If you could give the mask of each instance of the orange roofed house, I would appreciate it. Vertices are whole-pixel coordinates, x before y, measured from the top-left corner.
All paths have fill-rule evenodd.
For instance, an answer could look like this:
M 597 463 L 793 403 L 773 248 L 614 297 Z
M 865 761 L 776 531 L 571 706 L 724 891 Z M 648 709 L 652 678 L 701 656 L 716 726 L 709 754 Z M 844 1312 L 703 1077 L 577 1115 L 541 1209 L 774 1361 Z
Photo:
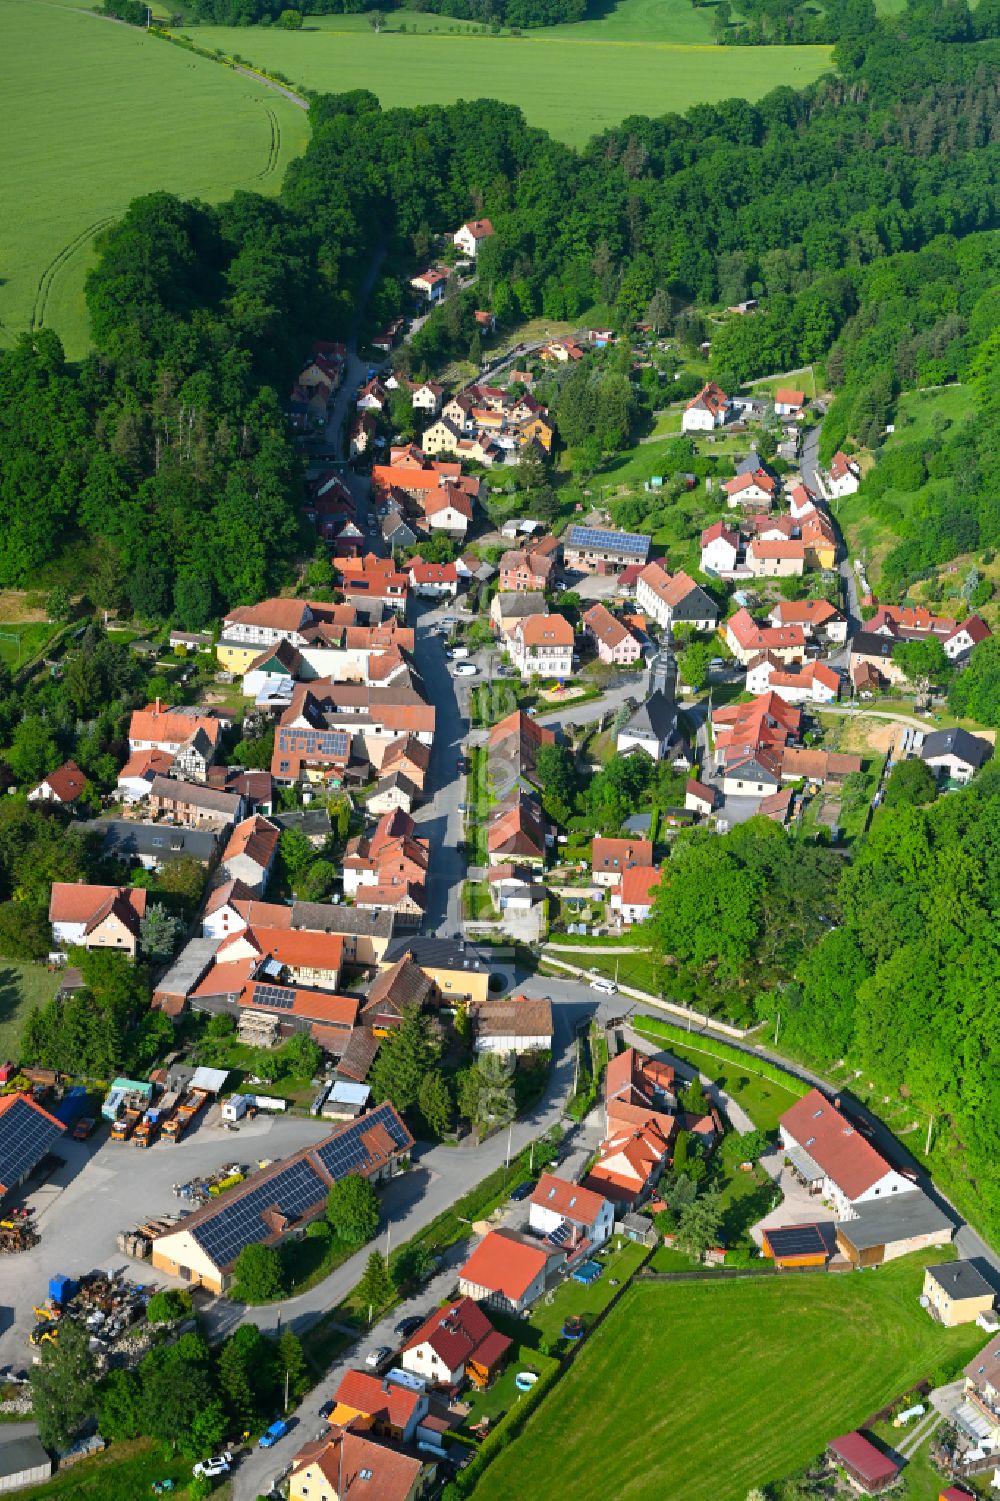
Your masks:
M 459 1290 L 462 1295 L 505 1311 L 519 1314 L 532 1305 L 545 1290 L 547 1276 L 564 1261 L 564 1253 L 556 1248 L 507 1230 L 491 1230 L 480 1242 L 459 1273 Z
M 330 1434 L 305 1445 L 293 1458 L 288 1483 L 289 1501 L 383 1501 L 413 1501 L 421 1493 L 424 1465 L 420 1458 L 374 1440 L 353 1424 L 348 1428 L 333 1428 Z
M 397 1382 L 379 1377 L 369 1372 L 353 1369 L 346 1371 L 333 1397 L 335 1406 L 328 1419 L 332 1427 L 354 1426 L 356 1430 L 362 1427 L 398 1443 L 408 1444 L 414 1442 L 417 1426 L 428 1411 L 429 1401 L 426 1392 L 413 1390 Z
M 534 676 L 563 681 L 572 676 L 573 664 L 574 632 L 568 620 L 560 614 L 534 614 L 518 620 L 509 637 L 509 648 L 512 663 L 525 681 Z
M 486 1314 L 472 1298 L 460 1297 L 435 1310 L 410 1338 L 399 1357 L 402 1368 L 422 1378 L 432 1386 L 458 1388 L 466 1377 L 478 1388 L 488 1387 L 502 1368 L 512 1347 L 512 1340 L 495 1330 Z
M 87 786 L 87 779 L 76 763 L 70 760 L 46 776 L 27 793 L 28 802 L 42 801 L 58 803 L 65 806 L 73 805 Z
M 280 835 L 278 827 L 256 813 L 240 823 L 234 828 L 222 857 L 222 870 L 227 879 L 240 880 L 253 891 L 262 892 L 266 887 L 278 850 Z
M 139 946 L 141 918 L 145 917 L 148 893 L 143 889 L 75 883 L 54 882 L 51 888 L 49 914 L 54 943 L 62 947 L 79 945 L 88 949 L 109 948 L 126 953 L 134 959 Z
M 595 884 L 607 887 L 613 887 L 619 884 L 623 872 L 632 866 L 650 866 L 653 858 L 653 846 L 650 840 L 639 839 L 595 837 L 592 842 L 591 859 L 592 878 Z

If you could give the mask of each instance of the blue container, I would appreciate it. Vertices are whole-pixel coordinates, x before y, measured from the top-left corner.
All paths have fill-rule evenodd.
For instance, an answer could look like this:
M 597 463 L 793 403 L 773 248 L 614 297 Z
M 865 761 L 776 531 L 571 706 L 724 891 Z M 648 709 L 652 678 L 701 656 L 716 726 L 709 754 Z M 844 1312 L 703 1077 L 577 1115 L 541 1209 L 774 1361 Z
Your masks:
M 59 1121 L 68 1126 L 74 1124 L 83 1112 L 88 1096 L 88 1092 L 85 1086 L 75 1086 L 68 1091 L 53 1113 Z
M 49 1280 L 49 1298 L 58 1306 L 63 1307 L 75 1294 L 77 1290 L 77 1285 L 73 1278 L 63 1275 L 56 1275 Z

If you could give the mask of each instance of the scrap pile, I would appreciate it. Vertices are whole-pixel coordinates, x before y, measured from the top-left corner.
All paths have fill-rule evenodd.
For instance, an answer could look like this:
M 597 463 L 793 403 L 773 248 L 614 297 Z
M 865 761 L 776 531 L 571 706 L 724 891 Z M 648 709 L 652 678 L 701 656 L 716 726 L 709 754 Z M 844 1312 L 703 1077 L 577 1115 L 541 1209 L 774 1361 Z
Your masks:
M 145 1260 L 150 1256 L 153 1242 L 158 1235 L 166 1233 L 175 1227 L 178 1222 L 179 1216 L 166 1215 L 144 1221 L 133 1230 L 120 1232 L 117 1237 L 118 1250 L 138 1260 Z
M 12 1254 L 27 1250 L 37 1244 L 39 1239 L 37 1231 L 32 1223 L 33 1209 L 24 1207 L 12 1211 L 0 1221 L 0 1253 Z

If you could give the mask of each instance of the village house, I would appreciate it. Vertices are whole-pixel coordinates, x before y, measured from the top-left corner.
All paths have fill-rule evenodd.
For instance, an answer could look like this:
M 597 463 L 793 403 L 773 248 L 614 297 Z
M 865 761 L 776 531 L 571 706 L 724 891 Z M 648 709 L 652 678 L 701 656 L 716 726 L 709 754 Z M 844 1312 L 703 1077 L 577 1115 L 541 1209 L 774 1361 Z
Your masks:
M 333 1428 L 345 1427 L 360 1419 L 358 1426 L 396 1443 L 407 1444 L 415 1442 L 418 1426 L 429 1410 L 429 1399 L 427 1393 L 366 1371 L 352 1369 L 345 1372 L 333 1396 L 334 1408 L 327 1419 Z
M 544 866 L 546 853 L 546 836 L 544 820 L 534 800 L 521 795 L 513 805 L 495 815 L 487 830 L 488 864 L 493 865 L 515 863 Z
M 800 626 L 807 639 L 818 637 L 834 644 L 843 645 L 847 639 L 847 620 L 841 611 L 824 599 L 808 599 L 793 601 L 783 600 L 774 605 L 767 618 L 773 627 Z
M 670 1121 L 665 1128 L 658 1119 L 651 1117 L 639 1124 L 625 1126 L 611 1132 L 600 1147 L 597 1159 L 583 1180 L 583 1186 L 610 1200 L 618 1212 L 635 1210 L 649 1197 L 668 1163 L 670 1151 Z
M 402 773 L 422 794 L 430 764 L 430 747 L 422 743 L 414 735 L 402 735 L 388 746 L 382 759 L 380 770 L 384 776 L 390 776 L 396 773 Z
M 786 667 L 773 653 L 765 652 L 751 659 L 747 666 L 746 691 L 758 696 L 772 690 L 777 691 L 787 703 L 828 703 L 836 701 L 839 696 L 841 683 L 839 673 L 818 661 L 810 661 L 800 667 Z
M 544 1293 L 548 1275 L 553 1275 L 565 1258 L 559 1249 L 507 1230 L 490 1230 L 479 1243 L 459 1272 L 459 1291 L 461 1295 L 508 1313 L 521 1314 Z
M 197 737 L 198 750 L 197 761 L 206 753 L 212 758 L 217 754 L 222 727 L 221 720 L 192 709 L 164 709 L 157 700 L 144 709 L 132 711 L 129 730 L 129 746 L 132 753 L 148 750 L 157 750 L 169 753 L 174 758 Z
M 718 609 L 711 597 L 682 570 L 671 576 L 658 561 L 646 565 L 638 576 L 636 587 L 636 602 L 639 609 L 664 629 L 671 629 L 676 625 L 687 625 L 698 631 L 714 631 L 718 618 Z
M 423 514 L 427 525 L 432 532 L 440 531 L 460 542 L 465 538 L 473 516 L 472 501 L 468 493 L 457 485 L 446 483 L 436 490 L 428 492 L 423 499 Z
M 353 1501 L 359 1489 L 373 1501 L 415 1501 L 424 1487 L 425 1466 L 420 1457 L 406 1453 L 370 1438 L 353 1426 L 348 1429 L 331 1429 L 331 1433 L 304 1445 L 292 1459 L 288 1483 L 288 1501 Z
M 275 647 L 283 640 L 299 648 L 307 644 L 311 628 L 331 617 L 332 606 L 285 598 L 272 598 L 250 606 L 241 606 L 231 611 L 224 617 L 216 653 L 220 666 L 239 675 L 244 674 L 264 649 Z
M 136 957 L 140 939 L 140 922 L 146 913 L 148 893 L 143 889 L 75 883 L 53 882 L 50 893 L 49 917 L 54 945 L 62 948 L 80 946 L 87 949 L 108 948 Z
M 524 681 L 536 676 L 564 681 L 573 675 L 574 631 L 567 619 L 559 614 L 533 614 L 517 621 L 509 637 L 509 650 L 512 663 Z
M 976 1321 L 980 1315 L 992 1312 L 995 1306 L 996 1292 L 993 1286 L 971 1260 L 958 1260 L 925 1268 L 922 1300 L 933 1317 L 946 1327 L 953 1327 Z
M 806 547 L 800 539 L 765 539 L 753 538 L 746 548 L 746 568 L 753 577 L 768 578 L 801 577 L 805 571 Z
M 472 1298 L 460 1297 L 435 1310 L 406 1342 L 398 1360 L 402 1368 L 423 1379 L 430 1387 L 459 1388 L 467 1378 L 479 1390 L 488 1387 L 503 1368 L 513 1347 L 512 1340 L 494 1329 L 487 1316 Z
M 490 605 L 490 622 L 495 633 L 501 638 L 509 638 L 516 625 L 523 619 L 535 615 L 547 615 L 548 607 L 544 594 L 536 591 L 515 591 L 495 593 Z
M 700 540 L 701 550 L 701 568 L 703 572 L 723 576 L 731 574 L 736 568 L 741 545 L 740 536 L 737 529 L 728 525 L 725 521 L 720 520 L 703 530 Z
M 860 467 L 857 462 L 838 450 L 831 462 L 826 478 L 826 489 L 831 498 L 842 498 L 855 494 L 860 487 Z
M 499 566 L 500 574 L 499 586 L 502 591 L 536 591 L 543 592 L 551 586 L 555 569 L 555 561 L 552 555 L 529 548 L 510 550 L 502 555 Z
M 166 817 L 182 827 L 221 831 L 241 818 L 245 808 L 245 800 L 241 795 L 220 790 L 207 786 L 158 775 L 151 784 L 149 796 L 149 811 L 152 818 Z
M 982 737 L 973 735 L 961 728 L 954 727 L 949 729 L 933 731 L 925 736 L 920 752 L 921 759 L 932 769 L 939 780 L 960 784 L 967 783 L 993 756 L 994 746 Z
M 767 470 L 761 468 L 754 471 L 739 473 L 733 478 L 724 482 L 722 487 L 727 496 L 727 503 L 730 509 L 739 507 L 748 512 L 759 513 L 769 511 L 777 494 L 777 482 Z
M 796 1173 L 809 1189 L 834 1205 L 841 1219 L 848 1220 L 857 1216 L 856 1205 L 912 1191 L 913 1184 L 882 1157 L 863 1134 L 814 1087 L 782 1115 L 779 1125 L 782 1146 Z
M 610 901 L 611 907 L 620 912 L 623 925 L 629 926 L 646 921 L 652 913 L 656 890 L 663 880 L 663 869 L 649 864 L 637 865 L 626 868 L 623 872 L 617 887 L 612 890 Z
M 70 807 L 76 802 L 88 785 L 87 778 L 74 761 L 69 760 L 46 776 L 27 793 L 28 802 L 48 802 Z
M 458 586 L 458 575 L 455 563 L 436 563 L 426 562 L 419 558 L 415 558 L 410 561 L 409 572 L 410 585 L 415 595 L 430 598 L 456 597 Z
M 964 1369 L 965 1384 L 963 1396 L 964 1400 L 955 1413 L 957 1426 L 978 1444 L 988 1442 L 994 1451 L 1000 1451 L 1000 1339 L 993 1337 L 985 1347 L 967 1363 Z
M 363 387 L 357 399 L 356 406 L 359 412 L 375 412 L 382 413 L 387 408 L 389 399 L 389 390 L 375 377 Z
M 634 665 L 642 656 L 642 647 L 638 637 L 602 604 L 597 603 L 585 612 L 582 618 L 586 634 L 593 643 L 599 660 L 609 665 L 628 666 Z
M 409 587 L 409 576 L 398 570 L 392 560 L 379 558 L 374 553 L 367 553 L 359 558 L 344 558 L 336 560 L 335 566 L 339 577 L 339 586 L 348 601 L 356 606 L 388 608 L 405 618 Z
M 426 381 L 413 386 L 410 392 L 411 405 L 415 411 L 427 413 L 435 415 L 440 411 L 444 393 L 442 385 L 430 381 Z
M 573 525 L 568 528 L 563 540 L 564 565 L 567 571 L 604 575 L 618 573 L 631 564 L 646 562 L 651 544 L 650 536 L 581 525 Z
M 973 615 L 958 625 L 944 643 L 945 654 L 953 661 L 961 661 L 970 654 L 974 647 L 992 635 L 990 628 L 979 616 Z
M 447 410 L 437 418 L 434 423 L 423 431 L 421 438 L 421 445 L 425 453 L 429 455 L 458 452 L 460 443 L 467 424 L 463 422 L 461 427 L 457 426 L 449 415 Z M 473 430 L 474 424 L 469 420 L 468 427 Z
M 257 813 L 236 825 L 222 855 L 221 869 L 227 880 L 238 880 L 253 892 L 264 892 L 277 856 L 281 830 Z
M 752 658 L 766 652 L 786 663 L 803 659 L 805 655 L 805 635 L 801 626 L 795 625 L 784 627 L 761 627 L 754 621 L 744 606 L 726 621 L 726 642 L 736 659 L 741 665 L 746 666 Z
M 529 1224 L 531 1231 L 564 1250 L 569 1261 L 598 1249 L 610 1239 L 614 1228 L 614 1205 L 602 1195 L 552 1173 L 542 1172 L 529 1200 Z
M 653 848 L 651 841 L 642 839 L 595 837 L 592 842 L 591 853 L 591 866 L 592 878 L 595 884 L 609 888 L 617 886 L 624 871 L 631 866 L 648 866 L 652 864 Z
M 774 395 L 774 406 L 775 414 L 780 417 L 792 417 L 797 419 L 804 415 L 806 403 L 806 395 L 802 391 L 786 388 L 776 388 Z
M 546 998 L 533 998 L 522 994 L 508 998 L 486 1001 L 469 1008 L 475 1053 L 491 1052 L 507 1057 L 540 1052 L 551 1052 L 554 1028 L 551 1001 Z
M 421 799 L 421 789 L 399 769 L 386 774 L 382 773 L 374 792 L 369 795 L 366 806 L 367 810 L 371 815 L 379 817 L 388 812 L 400 810 L 410 813 Z
M 476 259 L 480 245 L 494 234 L 493 226 L 488 218 L 465 222 L 453 236 L 453 243 L 462 253 L 472 259 Z
M 906 674 L 901 665 L 893 660 L 893 651 L 898 642 L 894 637 L 863 630 L 855 633 L 850 642 L 849 668 L 852 680 L 857 681 L 856 674 L 860 668 L 870 668 L 880 679 L 891 685 L 906 683 Z
M 694 778 L 689 778 L 686 783 L 685 796 L 685 809 L 696 813 L 703 817 L 707 817 L 714 811 L 717 801 L 717 795 L 714 788 Z
M 440 301 L 444 294 L 450 274 L 447 270 L 439 268 L 429 268 L 410 279 L 409 285 L 432 305 Z
M 711 382 L 706 384 L 698 394 L 687 403 L 682 418 L 682 432 L 711 432 L 715 429 L 723 426 L 728 419 L 731 409 L 729 399 L 717 384 Z
M 539 724 L 522 710 L 516 710 L 490 729 L 488 743 L 489 759 L 492 775 L 495 782 L 508 773 L 518 780 L 538 786 L 537 765 L 538 752 L 542 747 L 555 744 L 555 732 Z
M 117 795 L 126 805 L 131 805 L 147 797 L 153 782 L 158 775 L 166 775 L 172 767 L 174 757 L 168 752 L 147 750 L 133 753 L 118 775 L 116 790 Z

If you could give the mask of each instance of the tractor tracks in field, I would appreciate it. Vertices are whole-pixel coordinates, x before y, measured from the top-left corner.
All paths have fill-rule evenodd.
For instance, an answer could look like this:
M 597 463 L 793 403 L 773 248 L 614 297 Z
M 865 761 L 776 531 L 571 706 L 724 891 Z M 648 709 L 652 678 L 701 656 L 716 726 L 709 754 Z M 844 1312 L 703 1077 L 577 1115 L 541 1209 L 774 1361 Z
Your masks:
M 259 180 L 273 175 L 277 170 L 280 159 L 281 149 L 281 134 L 280 125 L 275 113 L 269 106 L 265 106 L 265 110 L 270 126 L 270 137 L 267 160 L 262 170 L 255 174 L 255 179 Z
M 39 276 L 31 315 L 30 328 L 34 331 L 44 326 L 49 298 L 54 284 L 71 260 L 106 226 L 117 216 L 108 215 L 94 221 L 76 234 L 52 257 Z

